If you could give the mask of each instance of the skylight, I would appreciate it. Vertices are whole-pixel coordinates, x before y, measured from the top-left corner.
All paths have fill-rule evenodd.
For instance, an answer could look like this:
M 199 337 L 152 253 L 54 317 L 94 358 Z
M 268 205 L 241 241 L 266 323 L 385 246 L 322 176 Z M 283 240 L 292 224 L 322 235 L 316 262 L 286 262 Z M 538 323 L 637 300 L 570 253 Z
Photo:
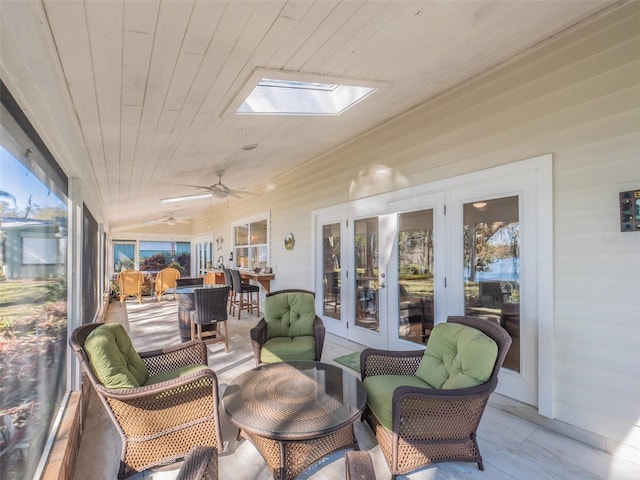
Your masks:
M 322 115 L 335 116 L 339 115 L 374 92 L 377 88 L 370 86 L 359 86 L 334 83 L 324 83 L 263 77 L 236 111 L 237 114 L 278 115 Z

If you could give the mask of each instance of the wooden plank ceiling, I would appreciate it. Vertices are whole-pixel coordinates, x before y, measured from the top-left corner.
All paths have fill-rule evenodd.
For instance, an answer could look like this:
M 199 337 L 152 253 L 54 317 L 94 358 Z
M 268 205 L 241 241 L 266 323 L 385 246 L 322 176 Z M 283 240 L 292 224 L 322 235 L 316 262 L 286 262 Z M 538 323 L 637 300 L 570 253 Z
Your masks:
M 217 180 L 216 171 L 225 170 L 223 181 L 229 188 L 260 191 L 265 183 L 288 169 L 311 160 L 399 114 L 503 62 L 612 4 L 604 1 L 327 1 L 105 0 L 43 0 L 44 6 L 76 113 L 112 228 L 144 223 L 181 210 L 182 205 L 163 205 L 158 201 L 164 197 L 194 194 L 197 190 L 177 184 L 214 184 Z M 336 117 L 239 116 L 228 110 L 231 103 L 257 67 L 352 79 L 383 81 L 388 85 L 349 111 Z M 210 207 L 210 200 L 188 202 L 189 215 Z M 242 145 L 257 143 L 256 150 L 241 150 Z

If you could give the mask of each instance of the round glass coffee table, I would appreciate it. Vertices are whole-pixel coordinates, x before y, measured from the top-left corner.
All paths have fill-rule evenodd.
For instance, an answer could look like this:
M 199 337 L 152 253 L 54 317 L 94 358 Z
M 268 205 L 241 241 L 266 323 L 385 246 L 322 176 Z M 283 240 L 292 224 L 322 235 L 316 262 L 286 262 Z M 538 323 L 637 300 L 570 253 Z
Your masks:
M 352 424 L 362 413 L 365 407 L 367 396 L 363 385 L 358 378 L 338 367 L 318 362 L 288 362 L 259 366 L 240 375 L 227 386 L 222 399 L 224 408 L 232 423 L 240 429 L 239 433 L 249 439 L 262 455 L 276 479 L 285 480 L 293 479 L 308 467 L 329 453 L 345 448 L 358 448 Z

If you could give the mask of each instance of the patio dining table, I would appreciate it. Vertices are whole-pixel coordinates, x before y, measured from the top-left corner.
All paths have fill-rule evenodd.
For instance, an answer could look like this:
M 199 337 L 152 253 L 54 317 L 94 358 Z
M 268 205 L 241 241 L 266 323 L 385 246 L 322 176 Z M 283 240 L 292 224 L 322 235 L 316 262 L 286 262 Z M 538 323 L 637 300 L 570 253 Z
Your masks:
M 262 365 L 245 372 L 229 383 L 223 395 L 223 406 L 232 423 L 239 428 L 239 433 L 249 439 L 261 454 L 277 480 L 292 480 L 315 462 L 332 452 L 346 448 L 358 448 L 352 423 L 361 416 L 366 404 L 367 394 L 362 382 L 355 376 L 337 366 L 309 361 L 300 361 Z
M 195 299 L 194 290 L 197 288 L 221 288 L 226 286 L 224 285 L 215 284 L 213 285 L 191 285 L 167 289 L 166 293 L 176 293 L 178 296 L 178 323 L 181 341 L 186 342 L 191 340 L 191 311 L 195 311 Z M 212 324 L 207 325 L 202 325 L 202 331 L 207 332 L 212 330 L 216 327 Z

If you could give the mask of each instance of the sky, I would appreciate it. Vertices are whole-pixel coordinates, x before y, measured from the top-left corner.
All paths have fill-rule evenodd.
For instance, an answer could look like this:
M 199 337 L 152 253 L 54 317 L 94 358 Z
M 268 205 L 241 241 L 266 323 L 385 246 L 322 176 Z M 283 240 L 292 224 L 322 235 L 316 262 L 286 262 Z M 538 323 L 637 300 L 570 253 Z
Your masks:
M 66 205 L 39 180 L 6 150 L 4 147 L 0 146 L 0 190 L 10 193 L 15 197 L 17 208 L 21 211 L 25 209 L 30 195 L 32 195 L 32 205 L 37 205 L 41 207 L 63 207 Z M 0 202 L 8 203 L 8 207 L 14 207 L 13 203 L 10 198 L 0 197 Z

